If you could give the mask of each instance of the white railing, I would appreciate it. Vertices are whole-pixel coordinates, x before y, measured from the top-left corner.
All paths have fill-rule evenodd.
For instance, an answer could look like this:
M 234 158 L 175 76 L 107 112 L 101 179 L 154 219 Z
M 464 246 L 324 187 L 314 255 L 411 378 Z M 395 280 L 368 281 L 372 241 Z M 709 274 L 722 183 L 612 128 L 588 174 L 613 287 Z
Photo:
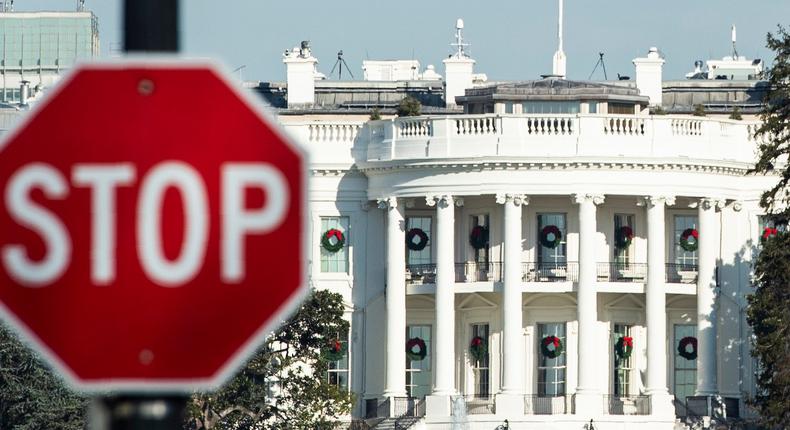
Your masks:
M 630 157 L 638 159 L 681 157 L 685 159 L 720 160 L 753 163 L 756 145 L 752 135 L 757 123 L 753 121 L 739 121 L 726 119 L 672 115 L 604 115 L 590 114 L 568 115 L 507 115 L 486 114 L 472 115 L 427 116 L 416 118 L 402 118 L 369 122 L 359 139 L 360 157 L 369 161 L 481 158 L 490 156 L 523 157 Z
M 604 132 L 607 135 L 641 136 L 646 134 L 646 120 L 644 117 L 628 116 L 611 116 L 603 120 Z
M 501 130 L 501 118 L 493 116 L 486 116 L 482 117 L 465 117 L 454 120 L 455 126 L 456 135 L 487 135 L 496 134 L 498 130 Z
M 352 142 L 357 136 L 362 126 L 361 124 L 337 123 L 313 123 L 307 125 L 308 135 L 308 142 L 312 143 L 329 142 Z
M 530 116 L 526 117 L 526 123 L 527 133 L 531 135 L 569 135 L 573 133 L 576 116 L 565 115 L 563 116 Z

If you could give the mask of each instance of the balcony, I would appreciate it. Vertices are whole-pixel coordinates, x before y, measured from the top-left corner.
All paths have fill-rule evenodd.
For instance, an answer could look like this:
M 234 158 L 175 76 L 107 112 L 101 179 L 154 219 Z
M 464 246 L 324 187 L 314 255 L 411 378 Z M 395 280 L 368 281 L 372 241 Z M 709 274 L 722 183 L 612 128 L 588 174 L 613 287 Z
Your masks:
M 600 282 L 633 282 L 644 283 L 647 275 L 647 264 L 641 263 L 613 263 L 597 263 L 597 280 Z
M 524 415 L 548 415 L 567 414 L 571 410 L 570 403 L 571 399 L 570 396 L 553 396 L 551 397 L 535 395 L 527 395 L 525 398 L 525 404 Z
M 650 405 L 649 396 L 644 395 L 630 396 L 604 395 L 603 397 L 605 414 L 614 415 L 650 415 Z
M 532 262 L 527 263 L 522 263 L 522 273 L 524 282 L 578 282 L 578 262 L 551 263 L 543 262 L 538 263 Z
M 494 397 L 490 395 L 465 395 L 464 398 L 468 415 L 493 414 L 495 413 L 495 406 Z
M 664 159 L 673 158 L 733 161 L 743 163 L 753 163 L 756 143 L 751 136 L 756 123 L 724 119 L 683 116 L 607 115 L 536 115 L 508 115 L 486 114 L 478 115 L 430 116 L 377 121 L 371 122 L 368 132 L 361 134 L 365 154 L 359 154 L 369 162 L 381 161 L 495 157 L 551 157 L 556 158 L 582 156 L 611 157 L 631 157 L 643 160 L 653 158 Z
M 666 263 L 666 274 L 665 281 L 668 283 L 697 284 L 698 265 L 684 264 Z

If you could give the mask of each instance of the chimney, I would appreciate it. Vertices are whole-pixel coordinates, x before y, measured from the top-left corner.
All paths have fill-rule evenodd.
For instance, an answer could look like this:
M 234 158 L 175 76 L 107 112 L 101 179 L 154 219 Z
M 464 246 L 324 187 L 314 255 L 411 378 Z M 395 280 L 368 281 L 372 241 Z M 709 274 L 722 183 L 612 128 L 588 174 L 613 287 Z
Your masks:
M 659 55 L 658 48 L 651 47 L 646 57 L 642 58 L 637 58 L 633 60 L 636 71 L 636 84 L 640 94 L 648 96 L 650 106 L 662 105 L 662 70 L 665 60 Z
M 310 48 L 309 41 L 302 41 L 300 48 L 294 48 L 285 52 L 283 56 L 283 62 L 286 66 L 287 72 L 287 108 L 312 106 L 315 102 L 315 84 L 317 59 L 312 56 Z
M 465 90 L 473 87 L 473 69 L 475 61 L 468 56 L 465 52 L 465 47 L 470 45 L 463 42 L 462 31 L 464 24 L 462 19 L 458 19 L 456 26 L 456 43 L 450 45 L 457 47 L 457 51 L 448 58 L 443 61 L 445 68 L 445 90 L 444 94 L 445 102 L 447 107 L 456 107 L 455 97 L 465 95 Z

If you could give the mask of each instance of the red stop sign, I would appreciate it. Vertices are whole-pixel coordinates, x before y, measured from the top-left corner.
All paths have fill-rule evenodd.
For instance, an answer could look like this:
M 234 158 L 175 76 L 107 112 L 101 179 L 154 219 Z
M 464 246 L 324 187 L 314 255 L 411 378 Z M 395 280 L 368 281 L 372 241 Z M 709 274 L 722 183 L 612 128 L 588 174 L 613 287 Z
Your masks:
M 84 66 L 75 71 L 0 145 L 0 312 L 29 339 L 72 384 L 84 390 L 186 390 L 216 386 L 225 380 L 287 312 L 296 307 L 305 290 L 306 155 L 257 109 L 256 102 L 209 63 L 136 63 Z

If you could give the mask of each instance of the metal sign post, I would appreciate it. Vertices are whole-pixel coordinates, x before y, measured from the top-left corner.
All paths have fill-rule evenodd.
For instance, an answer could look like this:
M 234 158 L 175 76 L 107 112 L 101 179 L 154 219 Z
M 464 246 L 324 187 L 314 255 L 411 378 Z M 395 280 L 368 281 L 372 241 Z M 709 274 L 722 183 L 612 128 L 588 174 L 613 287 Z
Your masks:
M 134 395 L 104 396 L 95 398 L 90 416 L 91 426 L 97 430 L 173 430 L 183 428 L 186 408 L 189 397 L 181 395 L 163 396 L 162 395 Z M 179 31 L 178 0 L 124 0 L 124 52 L 175 53 L 179 51 Z

